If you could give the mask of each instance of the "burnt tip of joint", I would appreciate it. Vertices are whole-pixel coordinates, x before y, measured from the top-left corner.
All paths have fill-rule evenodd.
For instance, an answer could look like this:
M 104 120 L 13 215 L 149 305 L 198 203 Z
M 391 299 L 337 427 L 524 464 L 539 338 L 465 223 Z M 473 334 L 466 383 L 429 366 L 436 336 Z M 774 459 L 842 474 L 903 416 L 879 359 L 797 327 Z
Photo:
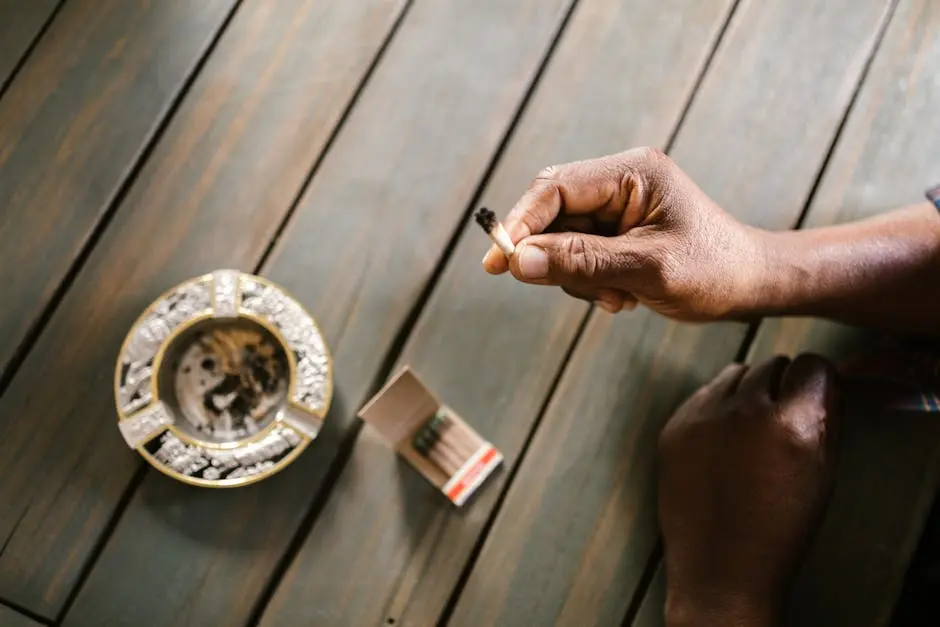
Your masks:
M 494 212 L 482 206 L 475 214 L 475 221 L 483 228 L 486 233 L 490 233 L 496 226 L 498 222 Z

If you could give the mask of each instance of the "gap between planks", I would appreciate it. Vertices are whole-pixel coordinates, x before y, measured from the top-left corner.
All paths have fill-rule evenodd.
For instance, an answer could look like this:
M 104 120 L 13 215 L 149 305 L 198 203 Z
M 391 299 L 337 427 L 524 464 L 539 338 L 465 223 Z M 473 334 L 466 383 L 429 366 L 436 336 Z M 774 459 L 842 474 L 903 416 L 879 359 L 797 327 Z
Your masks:
M 170 124 L 189 91 L 241 6 L 242 0 L 236 0 L 185 81 L 140 153 L 112 199 L 107 204 L 107 208 L 51 298 L 15 352 L 6 370 L 0 376 L 0 397 L 4 394 L 15 374 L 63 299 L 69 287 L 82 268 L 130 190 L 166 129 Z M 70 610 L 136 490 L 143 481 L 147 468 L 142 461 L 138 461 L 138 467 L 120 498 L 115 511 L 78 575 L 75 586 L 69 592 L 55 620 L 51 622 L 44 620 L 44 624 L 59 625 Z M 64 0 L 56 7 L 56 13 L 63 4 Z
M 30 610 L 15 603 L 1 599 L 0 600 L 0 619 L 3 619 L 2 615 L 4 608 L 29 620 L 33 621 L 39 625 L 46 625 L 51 626 L 56 624 L 56 623 L 35 613 Z
M 361 425 L 354 422 L 339 443 L 337 453 L 327 469 L 321 489 L 302 518 L 284 553 L 277 562 L 268 581 L 263 588 L 245 624 L 253 626 L 259 623 L 280 582 L 300 548 L 331 493 L 332 488 L 352 453 Z M 338 134 L 388 47 L 394 38 L 416 0 L 408 0 L 380 47 L 313 167 L 301 186 L 287 214 L 271 239 L 256 268 L 256 274 L 261 272 L 289 224 L 307 189 Z M 387 356 L 383 361 L 376 378 L 370 386 L 369 395 L 378 390 L 392 365 Z M 389 352 L 393 353 L 399 343 L 396 337 Z
M 153 136 L 146 145 L 130 175 L 125 179 L 113 201 L 109 203 L 107 211 L 79 256 L 54 297 L 40 318 L 41 323 L 29 335 L 29 340 L 23 343 L 30 345 L 25 348 L 21 346 L 13 363 L 19 363 L 55 309 L 71 280 L 80 269 L 92 248 L 104 230 L 136 176 L 162 132 L 169 122 L 199 71 L 240 4 L 240 0 L 235 5 L 205 53 L 189 77 Z M 452 252 L 455 243 L 460 238 L 462 222 L 460 222 L 455 229 L 448 244 L 438 262 L 435 270 L 423 289 L 420 297 L 416 302 L 411 313 L 403 324 L 391 347 L 373 386 L 378 387 L 387 375 L 424 306 Z M 275 579 L 271 583 L 271 593 L 299 547 L 331 490 L 335 478 L 348 460 L 351 450 L 359 430 L 355 425 L 344 440 L 339 454 L 331 466 L 327 481 L 321 492 L 321 496 L 316 499 L 308 515 L 309 521 L 305 519 L 296 537 L 284 557 L 284 568 L 275 569 Z M 544 58 L 505 135 L 487 169 L 470 205 L 467 209 L 464 218 L 472 209 L 500 157 L 507 142 L 511 136 L 535 86 L 538 82 L 547 63 L 574 9 L 578 5 L 576 0 L 562 21 L 558 31 Z M 410 0 L 399 17 L 366 73 L 345 111 L 334 129 L 323 150 L 297 194 L 298 200 L 301 196 L 304 190 L 312 179 L 319 165 L 354 104 L 385 49 L 411 5 Z M 94 552 L 85 572 L 80 579 L 60 617 L 64 615 L 94 564 L 101 549 L 107 541 L 111 531 L 123 512 L 129 498 L 147 470 L 142 464 L 141 471 L 136 474 L 128 490 L 127 499 L 123 498 L 113 518 L 111 525 Z M 692 95 L 686 104 L 669 141 L 670 146 L 677 135 L 694 96 L 721 39 L 737 3 L 732 7 L 716 42 L 692 91 Z M 838 138 L 862 81 L 860 80 L 858 84 L 824 161 L 803 211 L 805 213 L 820 178 Z M 289 223 L 297 204 L 296 200 L 290 207 L 258 264 L 258 269 L 264 265 L 271 251 Z M 478 543 L 478 547 L 481 546 L 491 523 L 498 512 L 505 492 L 511 483 L 511 479 L 507 483 Z M 589 318 L 590 312 L 582 320 L 574 340 L 569 348 L 567 355 L 574 349 Z M 519 463 L 523 461 L 528 442 L 540 424 L 537 419 L 523 448 Z M 567 360 L 566 356 L 552 385 L 552 391 L 563 373 Z M 0 379 L 0 395 L 9 382 L 5 374 Z M 470 562 L 466 568 L 465 573 L 469 573 L 478 550 L 475 550 Z M 869 58 L 862 76 L 866 76 L 868 67 L 874 55 L 874 49 Z M 551 391 L 538 417 L 540 417 L 552 395 Z M 879 43 L 885 26 L 889 20 L 885 20 L 878 38 Z M 265 603 L 270 595 L 260 597 Z M 744 342 L 748 343 L 754 336 L 749 336 Z M 462 575 L 461 582 L 455 590 L 462 584 L 464 578 Z M 254 618 L 261 616 L 259 611 Z M 896 3 L 892 3 L 892 11 Z M 21 357 L 19 351 L 24 353 Z
M 439 279 L 448 263 L 467 223 L 510 141 L 516 128 L 552 57 L 580 0 L 573 0 L 558 26 L 498 145 L 488 163 L 460 219 L 456 221 L 451 235 L 435 265 L 434 269 L 395 336 L 367 393 L 366 398 L 377 392 L 389 377 Z M 324 483 L 309 509 L 303 518 L 285 553 L 280 560 L 246 624 L 251 627 L 258 625 L 285 574 L 303 546 L 305 540 L 332 493 L 333 487 L 351 457 L 362 426 L 361 421 L 356 420 L 342 439 L 336 456 L 329 466 Z M 263 256 L 265 261 L 277 242 L 273 240 Z M 278 238 L 287 225 L 286 220 L 274 238 Z M 588 320 L 586 316 L 579 327 L 579 335 Z M 396 22 L 393 32 L 399 27 Z M 312 172 L 307 182 L 314 176 Z
M 106 207 L 98 222 L 94 224 L 90 233 L 48 301 L 28 329 L 6 365 L 0 372 L 0 398 L 5 393 L 19 369 L 57 309 L 75 278 L 81 270 L 113 218 L 186 96 L 240 7 L 242 0 L 234 0 L 233 5 L 193 67 L 150 134 L 136 158 L 132 158 L 128 172 L 120 182 L 114 195 L 105 203 Z M 62 0 L 53 12 L 8 82 L 0 93 L 1 97 L 32 51 L 48 28 L 66 0 Z
M 39 42 L 44 36 L 52 23 L 56 18 L 64 4 L 68 0 L 59 0 L 56 5 L 50 12 L 46 19 L 9 73 L 9 75 L 6 79 L 0 86 L 0 99 L 2 99 L 37 46 Z
M 593 303 L 583 317 L 550 385 L 545 398 L 540 406 L 535 419 L 522 447 L 515 465 L 509 470 L 508 477 L 477 539 L 438 622 L 439 627 L 445 626 L 450 619 L 492 528 L 499 514 L 517 473 L 524 463 L 531 444 L 546 412 L 565 373 L 569 362 L 589 323 L 595 308 Z M 695 79 L 679 115 L 664 147 L 664 152 L 670 153 L 682 128 L 701 85 L 712 64 L 716 53 L 725 35 L 740 1 L 735 0 L 729 8 L 721 26 Z M 655 573 L 658 560 L 654 551 L 629 604 L 624 621 L 637 612 Z
M 276 245 L 287 228 L 313 178 L 356 104 L 415 0 L 407 0 L 356 87 L 320 152 L 300 186 L 253 270 L 256 275 L 262 271 Z M 78 272 L 133 184 L 163 132 L 168 126 L 187 93 L 235 16 L 243 0 L 237 0 L 173 103 L 166 118 L 160 122 L 157 130 L 128 177 L 123 183 L 113 203 L 109 205 L 108 211 L 62 284 L 67 286 Z M 76 584 L 70 592 L 54 622 L 43 620 L 44 624 L 58 625 L 62 623 L 76 600 L 133 497 L 151 468 L 141 461 L 138 468 L 121 497 L 112 516 L 79 575 Z M 61 286 L 41 317 L 42 325 L 29 338 L 30 348 L 66 292 Z M 0 379 L 0 397 L 17 369 L 11 366 L 8 378 L 6 372 Z M 341 469 L 331 467 L 327 474 L 326 486 L 330 487 Z M 340 444 L 341 457 L 348 459 L 353 441 Z M 266 588 L 260 598 L 266 604 L 276 587 Z M 28 347 L 21 356 L 16 354 L 11 364 L 20 365 L 28 352 Z M 255 624 L 263 611 L 253 610 L 248 624 Z M 293 543 L 302 544 L 302 536 L 299 541 L 295 538 L 289 546 L 288 554 L 296 553 Z M 289 563 L 277 565 L 278 581 Z M 322 509 L 319 497 L 314 504 L 314 510 Z
M 629 627 L 633 625 L 640 613 L 644 608 L 644 603 L 646 599 L 651 592 L 651 588 L 655 583 L 657 575 L 660 570 L 661 561 L 663 554 L 663 545 L 660 538 L 657 542 L 645 566 L 639 583 L 629 605 L 621 622 L 621 627 Z
M 853 87 L 852 93 L 838 124 L 795 223 L 791 229 L 796 230 L 802 228 L 841 137 L 874 61 L 900 0 L 891 0 L 874 38 L 873 43 L 867 55 L 858 79 Z M 660 538 L 654 549 L 644 572 L 644 577 L 622 621 L 624 627 L 632 625 L 643 601 L 652 585 L 657 566 L 662 563 L 662 542 Z M 735 362 L 744 363 L 758 335 L 763 319 L 749 325 L 748 329 L 736 355 Z M 736 0 L 732 13 L 741 0 Z M 724 27 L 730 23 L 730 16 Z

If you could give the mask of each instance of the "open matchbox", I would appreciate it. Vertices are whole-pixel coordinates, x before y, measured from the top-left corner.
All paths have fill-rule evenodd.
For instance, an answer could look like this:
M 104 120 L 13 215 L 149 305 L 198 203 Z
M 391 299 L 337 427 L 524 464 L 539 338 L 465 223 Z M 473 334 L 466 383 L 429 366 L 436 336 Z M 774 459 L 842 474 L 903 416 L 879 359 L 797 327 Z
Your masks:
M 442 404 L 410 368 L 404 367 L 359 411 L 359 417 L 376 429 L 395 451 L 431 483 L 443 492 L 452 503 L 461 507 L 502 462 L 503 456 L 493 445 L 482 438 L 455 412 Z

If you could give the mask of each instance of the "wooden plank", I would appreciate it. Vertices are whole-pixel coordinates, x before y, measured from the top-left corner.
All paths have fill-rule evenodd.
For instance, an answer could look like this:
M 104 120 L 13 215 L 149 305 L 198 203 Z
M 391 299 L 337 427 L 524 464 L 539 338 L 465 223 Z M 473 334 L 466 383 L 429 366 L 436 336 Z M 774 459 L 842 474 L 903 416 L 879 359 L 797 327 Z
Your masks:
M 58 0 L 0 0 L 0 89 L 6 84 L 16 67 L 58 4 Z
M 256 486 L 233 491 L 195 491 L 150 472 L 135 495 L 65 621 L 65 625 L 104 624 L 114 625 L 245 624 L 313 502 L 349 426 L 384 365 L 383 361 L 466 209 L 568 7 L 567 0 L 534 3 L 476 2 L 430 0 L 412 6 L 302 199 L 296 218 L 273 255 L 266 274 L 289 289 L 315 313 L 334 355 L 336 391 L 330 416 L 316 443 L 285 472 Z M 219 250 L 210 261 L 228 261 Z M 294 72 L 309 73 L 309 67 L 294 65 Z M 150 283 L 148 295 L 159 291 Z
M 620 624 L 657 540 L 654 464 L 658 430 L 677 404 L 734 357 L 746 333 L 743 324 L 680 325 L 643 311 L 616 317 L 595 311 L 539 427 L 455 609 L 451 625 L 511 625 L 522 624 L 601 625 Z M 786 227 L 796 219 L 861 71 L 888 2 L 844 0 L 822 4 L 781 0 L 740 4 L 679 135 L 674 152 L 675 158 L 718 202 L 747 222 L 769 227 Z
M 940 481 L 940 424 L 933 416 L 902 414 L 878 415 L 852 403 L 844 427 L 835 491 L 824 524 L 791 598 L 794 624 L 864 627 L 889 624 L 904 575 Z M 933 123 L 940 88 L 935 79 L 940 70 L 940 43 L 933 34 L 940 28 L 940 6 L 929 0 L 905 0 L 900 3 L 807 218 L 807 226 L 820 226 L 871 216 L 905 204 L 923 201 L 923 190 L 940 179 L 940 137 L 925 131 Z M 752 352 L 755 359 L 774 353 L 792 354 L 809 349 L 837 359 L 871 341 L 867 335 L 842 326 L 804 319 L 767 321 L 762 325 Z
M 40 624 L 25 616 L 7 607 L 0 605 L 0 627 L 39 627 Z
M 0 374 L 8 365 L 11 358 L 65 276 L 122 183 L 233 6 L 233 0 L 138 2 L 115 0 L 75 0 L 65 4 L 0 103 L 0 207 L 4 207 L 0 231 L 0 283 L 4 288 L 4 297 L 0 303 Z
M 109 227 L 0 403 L 0 467 L 5 478 L 0 487 L 0 595 L 47 617 L 57 614 L 141 461 L 127 449 L 116 431 L 111 377 L 123 335 L 150 300 L 181 280 L 220 267 L 252 268 L 258 263 L 406 2 L 382 0 L 330 3 L 313 0 L 263 0 L 243 4 Z M 160 505 L 147 501 L 160 523 L 232 497 L 179 489 L 165 493 Z M 108 582 L 125 581 L 148 600 L 155 599 L 147 586 L 124 577 L 133 571 L 129 564 Z M 160 546 L 148 543 L 143 562 L 162 554 Z M 192 539 L 172 527 L 166 531 L 183 546 Z M 182 567 L 165 581 L 186 581 Z M 141 602 L 138 611 L 153 609 Z
M 666 586 L 665 573 L 660 565 L 657 570 L 651 583 L 645 594 L 635 618 L 631 624 L 635 627 L 665 627 L 664 609 L 666 597 Z
M 438 493 L 395 457 L 367 427 L 322 513 L 261 621 L 262 625 L 436 625 L 494 506 L 507 475 L 496 476 L 464 511 L 454 511 Z M 674 1 L 655 5 L 642 1 L 588 0 L 580 3 L 481 201 L 490 206 L 507 208 L 544 164 L 618 150 L 625 143 L 663 144 L 674 126 L 730 3 L 719 0 L 690 5 Z M 437 394 L 505 452 L 509 466 L 514 463 L 587 308 L 553 290 L 537 290 L 485 275 L 478 263 L 488 244 L 472 223 L 458 246 L 398 364 L 410 363 Z M 637 50 L 643 51 L 642 63 L 635 62 Z M 527 620 L 516 624 L 546 624 Z

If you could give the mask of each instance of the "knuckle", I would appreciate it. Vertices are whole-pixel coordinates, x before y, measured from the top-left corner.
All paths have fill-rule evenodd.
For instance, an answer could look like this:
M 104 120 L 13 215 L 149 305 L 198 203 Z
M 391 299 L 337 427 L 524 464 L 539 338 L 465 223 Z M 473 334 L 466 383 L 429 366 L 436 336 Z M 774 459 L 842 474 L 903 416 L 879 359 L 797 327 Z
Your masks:
M 568 183 L 591 181 L 601 178 L 611 160 L 608 156 L 594 159 L 575 161 L 548 166 L 539 171 L 535 178 L 536 183 L 556 185 L 562 185 Z
M 543 176 L 542 173 L 546 172 L 550 169 L 548 167 L 531 181 L 526 194 L 534 201 L 543 201 L 547 199 L 551 196 L 557 193 L 557 183 L 552 176 Z
M 638 157 L 648 162 L 655 162 L 668 158 L 665 152 L 660 149 L 648 146 L 643 146 L 636 149 Z
M 554 181 L 562 167 L 558 165 L 552 165 L 541 169 L 536 175 L 533 181 L 534 186 L 545 181 Z
M 809 452 L 815 452 L 821 449 L 825 437 L 827 418 L 826 409 L 820 404 L 804 406 L 797 412 L 790 411 L 779 417 L 777 422 L 781 425 L 786 439 L 790 446 L 798 451 Z
M 658 172 L 663 171 L 673 163 L 670 157 L 661 149 L 647 146 L 641 146 L 633 149 L 627 152 L 628 161 L 633 163 L 641 167 L 646 171 Z
M 797 356 L 789 366 L 786 377 L 788 381 L 789 395 L 799 398 L 815 398 L 819 400 L 831 395 L 837 391 L 836 381 L 837 377 L 836 370 L 829 360 L 816 354 L 805 353 Z
M 538 202 L 546 202 L 559 193 L 559 183 L 554 174 L 556 166 L 552 166 L 542 170 L 530 183 L 528 191 L 528 195 L 534 200 Z
M 531 182 L 528 189 L 519 202 L 512 208 L 507 216 L 505 225 L 511 234 L 515 232 L 520 236 L 539 233 L 555 218 L 555 212 L 560 203 L 559 199 L 560 193 L 558 185 L 555 181 L 536 178 Z M 517 222 L 525 227 L 521 233 L 514 231 Z
M 627 152 L 625 156 L 625 171 L 639 182 L 635 183 L 641 186 L 640 190 L 645 196 L 647 201 L 654 204 L 668 194 L 672 188 L 677 167 L 672 159 L 660 149 L 651 147 L 640 147 Z
M 569 274 L 584 279 L 590 279 L 596 276 L 602 263 L 603 256 L 596 246 L 589 243 L 586 238 L 568 235 L 563 244 L 563 248 L 566 260 L 569 265 L 568 270 Z

